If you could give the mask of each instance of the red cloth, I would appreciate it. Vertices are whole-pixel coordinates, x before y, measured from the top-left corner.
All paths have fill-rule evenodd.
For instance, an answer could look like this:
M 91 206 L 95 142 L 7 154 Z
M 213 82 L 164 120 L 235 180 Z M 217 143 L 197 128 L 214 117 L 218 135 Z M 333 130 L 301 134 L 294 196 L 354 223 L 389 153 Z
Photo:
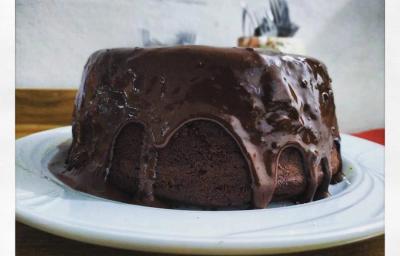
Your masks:
M 352 134 L 352 135 L 369 140 L 380 144 L 385 145 L 385 132 L 384 128 L 380 128 L 382 129 L 375 129 L 361 132 L 355 133 Z

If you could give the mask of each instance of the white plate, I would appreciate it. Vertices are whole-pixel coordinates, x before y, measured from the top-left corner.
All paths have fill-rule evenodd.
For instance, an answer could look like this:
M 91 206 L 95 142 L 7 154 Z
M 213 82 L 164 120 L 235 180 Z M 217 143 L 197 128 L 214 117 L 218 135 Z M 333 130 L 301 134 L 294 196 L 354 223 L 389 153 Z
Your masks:
M 301 251 L 329 247 L 361 240 L 382 234 L 384 229 L 384 147 L 380 145 L 347 135 L 342 134 L 342 151 L 344 162 L 344 170 L 347 180 L 330 187 L 332 197 L 318 201 L 300 205 L 282 206 L 259 210 L 229 211 L 199 211 L 162 209 L 126 204 L 96 197 L 73 190 L 65 186 L 49 173 L 47 165 L 56 152 L 59 144 L 71 138 L 71 127 L 64 127 L 39 133 L 17 140 L 16 147 L 16 214 L 19 221 L 45 231 L 68 238 L 86 242 L 120 248 L 158 252 L 216 254 L 261 254 Z

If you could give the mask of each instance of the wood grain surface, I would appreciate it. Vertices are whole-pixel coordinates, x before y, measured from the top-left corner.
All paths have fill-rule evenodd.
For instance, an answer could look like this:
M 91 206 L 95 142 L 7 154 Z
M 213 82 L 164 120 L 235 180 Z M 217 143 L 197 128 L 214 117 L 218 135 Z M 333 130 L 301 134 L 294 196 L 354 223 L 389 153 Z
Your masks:
M 61 126 L 70 125 L 75 94 L 77 90 L 34 90 L 16 89 L 16 137 L 19 138 L 36 132 Z M 139 252 L 122 250 L 93 245 L 59 237 L 30 227 L 16 221 L 16 255 L 23 256 L 45 256 L 49 255 L 54 256 L 69 255 L 73 256 L 88 255 L 102 256 L 137 255 L 141 256 L 160 255 L 166 254 L 160 254 Z M 286 254 L 281 255 L 316 256 L 384 256 L 384 235 L 378 237 L 347 245 L 321 250 L 300 253 Z
M 52 90 L 30 89 L 16 89 L 16 124 L 23 124 L 35 125 L 42 124 L 50 124 L 69 125 L 71 122 L 74 98 L 75 98 L 76 90 Z

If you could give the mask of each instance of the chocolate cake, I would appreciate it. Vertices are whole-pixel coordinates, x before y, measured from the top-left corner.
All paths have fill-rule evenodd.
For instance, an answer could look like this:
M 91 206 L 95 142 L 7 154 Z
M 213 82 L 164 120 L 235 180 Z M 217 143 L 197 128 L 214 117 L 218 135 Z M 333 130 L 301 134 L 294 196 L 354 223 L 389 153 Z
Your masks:
M 96 195 L 135 204 L 170 208 L 193 207 L 203 209 L 244 209 L 265 208 L 272 201 L 289 200 L 300 204 L 329 196 L 328 185 L 341 179 L 340 140 L 330 79 L 325 66 L 316 59 L 306 57 L 246 48 L 220 48 L 201 46 L 181 46 L 176 47 L 144 49 L 140 48 L 128 48 L 101 50 L 91 55 L 84 69 L 81 85 L 76 97 L 72 128 L 73 140 L 67 156 L 67 169 L 55 175 L 76 189 Z

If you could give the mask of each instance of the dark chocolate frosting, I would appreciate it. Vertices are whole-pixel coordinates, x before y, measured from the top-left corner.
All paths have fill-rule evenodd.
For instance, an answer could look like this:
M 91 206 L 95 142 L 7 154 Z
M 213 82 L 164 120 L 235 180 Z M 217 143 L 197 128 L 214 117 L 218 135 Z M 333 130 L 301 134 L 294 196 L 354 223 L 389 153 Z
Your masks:
M 340 140 L 330 79 L 325 66 L 316 59 L 249 48 L 220 48 L 201 46 L 182 46 L 177 47 L 147 49 L 137 48 L 124 48 L 97 51 L 91 55 L 84 69 L 81 85 L 76 98 L 73 116 L 73 140 L 67 160 L 70 179 L 93 190 L 104 190 L 113 158 L 113 144 L 121 129 L 130 122 L 143 124 L 146 132 L 142 147 L 138 194 L 145 201 L 154 201 L 153 184 L 156 179 L 157 149 L 165 147 L 173 134 L 187 122 L 202 119 L 212 121 L 224 128 L 236 140 L 248 163 L 252 181 L 253 208 L 265 208 L 271 200 L 276 187 L 277 165 L 280 154 L 286 147 L 295 147 L 300 151 L 304 160 L 307 188 L 300 202 L 306 202 L 326 196 L 332 175 L 330 160 L 332 149 Z M 318 187 L 317 170 L 321 163 L 324 174 L 323 183 Z

